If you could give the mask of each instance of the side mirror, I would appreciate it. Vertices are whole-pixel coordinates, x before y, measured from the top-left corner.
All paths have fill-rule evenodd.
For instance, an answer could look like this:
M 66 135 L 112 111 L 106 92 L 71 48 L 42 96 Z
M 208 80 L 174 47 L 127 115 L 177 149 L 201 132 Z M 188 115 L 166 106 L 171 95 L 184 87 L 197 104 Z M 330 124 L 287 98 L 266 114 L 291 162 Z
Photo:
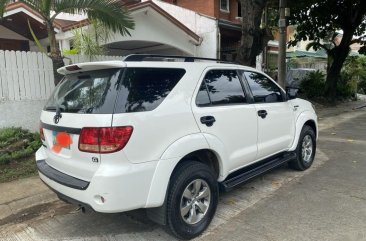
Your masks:
M 299 88 L 289 87 L 287 87 L 286 90 L 286 92 L 288 99 L 296 99 L 298 96 Z

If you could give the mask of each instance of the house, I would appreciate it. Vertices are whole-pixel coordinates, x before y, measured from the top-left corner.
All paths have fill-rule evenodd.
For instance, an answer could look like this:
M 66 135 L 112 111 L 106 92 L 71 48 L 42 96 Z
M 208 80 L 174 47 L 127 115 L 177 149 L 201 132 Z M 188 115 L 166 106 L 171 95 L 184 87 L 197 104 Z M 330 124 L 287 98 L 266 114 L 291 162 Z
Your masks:
M 118 33 L 114 34 L 104 45 L 108 51 L 108 55 L 118 55 L 122 56 L 135 53 L 182 55 L 215 58 L 233 59 L 241 37 L 240 18 L 240 7 L 237 0 L 166 0 L 162 1 L 154 0 L 123 0 L 122 2 L 129 10 L 136 24 L 135 29 L 131 31 L 131 36 L 123 36 Z M 5 50 L 38 51 L 28 26 L 28 19 L 35 34 L 45 48 L 48 47 L 47 31 L 39 13 L 35 11 L 23 3 L 15 1 L 7 6 L 3 21 L 0 24 L 0 49 Z M 73 28 L 92 28 L 86 16 L 63 14 L 55 19 L 54 30 L 61 50 L 66 50 L 72 48 Z
M 192 10 L 205 16 L 211 17 L 217 21 L 216 25 L 217 39 L 217 58 L 228 60 L 234 60 L 236 56 L 236 53 L 240 43 L 241 35 L 241 9 L 239 0 L 194 0 L 196 1 L 188 0 L 163 0 L 166 2 L 179 6 L 183 8 Z

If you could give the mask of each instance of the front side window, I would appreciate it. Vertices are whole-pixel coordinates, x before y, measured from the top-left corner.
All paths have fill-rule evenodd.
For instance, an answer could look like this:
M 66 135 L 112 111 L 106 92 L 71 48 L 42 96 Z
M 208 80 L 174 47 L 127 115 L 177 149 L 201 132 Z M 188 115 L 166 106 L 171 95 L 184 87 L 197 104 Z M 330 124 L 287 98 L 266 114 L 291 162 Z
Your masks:
M 220 10 L 229 12 L 229 0 L 220 0 Z
M 280 102 L 284 101 L 284 99 L 282 93 L 280 89 L 275 83 L 265 76 L 261 74 L 253 72 L 244 72 L 244 75 L 248 83 L 254 98 L 255 103 L 269 103 Z
M 205 76 L 204 80 L 201 86 L 196 99 L 196 103 L 198 106 L 219 105 L 239 104 L 246 103 L 246 98 L 239 78 L 236 70 L 210 70 Z
M 173 89 L 186 72 L 184 69 L 166 68 L 126 68 L 123 79 L 120 86 L 120 90 L 116 106 L 116 112 L 119 113 L 133 112 L 150 111 L 158 107 Z

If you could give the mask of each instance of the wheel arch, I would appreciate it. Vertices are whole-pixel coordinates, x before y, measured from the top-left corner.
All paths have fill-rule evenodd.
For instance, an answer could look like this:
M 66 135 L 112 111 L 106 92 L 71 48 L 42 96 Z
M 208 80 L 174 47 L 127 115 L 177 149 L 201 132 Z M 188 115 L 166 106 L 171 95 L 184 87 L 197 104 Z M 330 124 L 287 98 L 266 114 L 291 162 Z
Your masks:
M 302 113 L 298 116 L 298 117 L 295 124 L 295 137 L 293 142 L 289 150 L 290 151 L 292 151 L 296 149 L 301 132 L 302 128 L 306 125 L 310 126 L 314 131 L 317 139 L 318 137 L 318 127 L 317 118 L 316 114 L 310 111 L 306 111 Z
M 313 130 L 315 134 L 316 138 L 318 138 L 318 130 L 316 122 L 313 120 L 311 119 L 307 121 L 304 123 L 304 127 L 306 125 L 311 127 Z
M 176 141 L 168 147 L 158 162 L 154 173 L 145 207 L 147 208 L 160 206 L 164 203 L 169 183 L 173 173 L 179 164 L 191 160 L 199 161 L 199 162 L 207 164 L 213 171 L 218 179 L 222 173 L 222 159 L 220 154 L 216 151 L 210 148 L 203 134 L 199 133 L 186 136 Z

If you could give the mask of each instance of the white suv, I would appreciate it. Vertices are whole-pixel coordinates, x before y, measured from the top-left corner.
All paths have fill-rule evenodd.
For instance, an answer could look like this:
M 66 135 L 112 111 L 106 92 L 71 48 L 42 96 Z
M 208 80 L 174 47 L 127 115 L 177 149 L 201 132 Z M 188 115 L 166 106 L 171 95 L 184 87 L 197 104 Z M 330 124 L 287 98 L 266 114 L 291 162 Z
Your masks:
M 122 212 L 146 207 L 148 216 L 156 222 L 167 226 L 174 235 L 183 239 L 189 239 L 197 236 L 205 230 L 214 216 L 218 201 L 219 190 L 226 191 L 252 178 L 286 162 L 296 170 L 304 170 L 310 167 L 314 159 L 317 136 L 317 116 L 311 104 L 307 101 L 290 97 L 268 76 L 254 69 L 234 64 L 226 64 L 189 57 L 181 57 L 184 62 L 174 57 L 134 55 L 118 61 L 77 64 L 58 69 L 66 77 L 55 89 L 41 115 L 41 136 L 44 144 L 35 154 L 40 177 L 63 200 L 104 213 Z

